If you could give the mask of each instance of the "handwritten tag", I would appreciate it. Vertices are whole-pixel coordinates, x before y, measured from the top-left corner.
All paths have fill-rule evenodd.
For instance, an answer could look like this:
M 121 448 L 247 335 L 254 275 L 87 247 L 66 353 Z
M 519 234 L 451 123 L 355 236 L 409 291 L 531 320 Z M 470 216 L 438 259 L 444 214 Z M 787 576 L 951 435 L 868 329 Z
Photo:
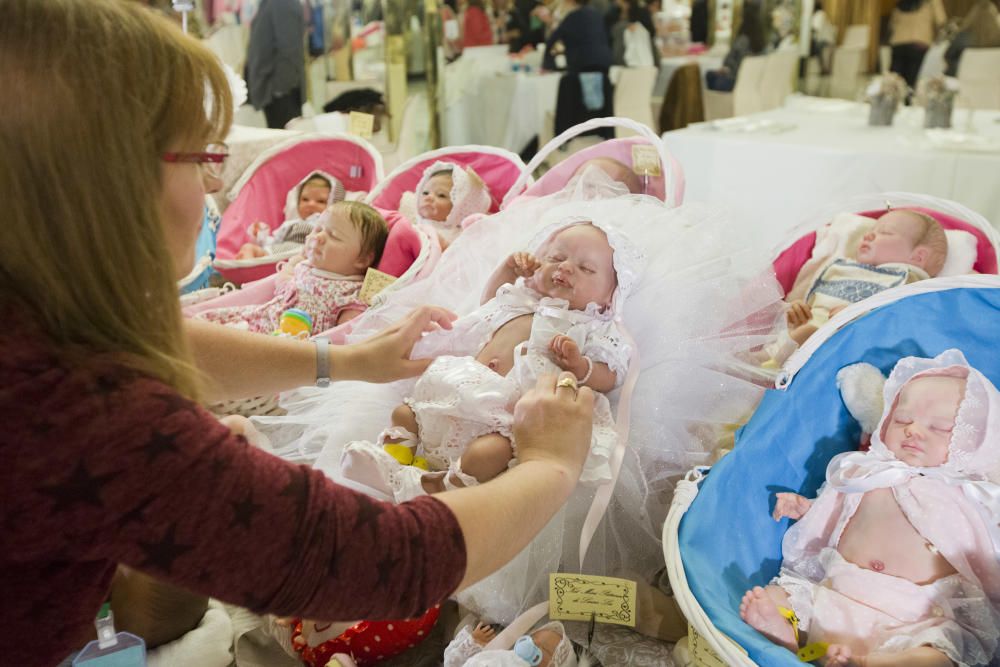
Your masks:
M 367 272 L 359 294 L 359 299 L 364 303 L 371 305 L 375 297 L 384 289 L 396 281 L 396 277 L 377 270 L 373 268 L 369 268 Z
M 349 112 L 349 132 L 364 138 L 371 138 L 373 134 L 374 122 L 374 115 L 355 111 Z
M 700 667 L 726 667 L 726 663 L 722 659 L 712 648 L 704 637 L 698 633 L 689 623 L 689 632 L 688 636 L 689 648 L 694 664 Z
M 634 173 L 641 176 L 645 175 L 649 176 L 658 177 L 661 175 L 661 167 L 659 154 L 653 146 L 646 144 L 637 144 L 632 146 L 632 166 Z
M 554 620 L 572 620 L 589 621 L 592 616 L 599 622 L 611 623 L 634 627 L 636 622 L 636 583 L 625 579 L 577 574 L 550 573 L 549 617 Z

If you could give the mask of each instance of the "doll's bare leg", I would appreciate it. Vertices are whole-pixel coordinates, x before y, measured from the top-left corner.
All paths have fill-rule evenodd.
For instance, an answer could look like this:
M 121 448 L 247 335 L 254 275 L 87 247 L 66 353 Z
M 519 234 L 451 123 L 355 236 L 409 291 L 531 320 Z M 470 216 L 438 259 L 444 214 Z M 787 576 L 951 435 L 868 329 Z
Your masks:
M 747 592 L 742 599 L 739 610 L 741 618 L 748 624 L 773 642 L 782 646 L 794 652 L 798 650 L 794 629 L 789 620 L 780 614 L 778 607 L 792 608 L 785 590 L 773 585 L 766 588 L 755 587 Z
M 401 404 L 394 409 L 391 416 L 391 420 L 393 428 L 383 434 L 382 443 L 395 458 L 405 465 L 409 465 L 416 454 L 418 446 L 416 436 L 419 427 L 413 410 L 407 404 Z M 401 447 L 405 448 L 409 453 L 394 451 Z M 400 429 L 405 432 L 400 434 Z
M 933 647 L 923 646 L 896 653 L 883 653 L 871 655 L 853 655 L 851 649 L 843 645 L 831 644 L 828 649 L 823 664 L 827 667 L 950 667 L 954 664 L 944 653 Z
M 813 324 L 805 324 L 794 328 L 789 331 L 789 337 L 801 346 L 818 328 Z
M 463 474 L 473 478 L 479 483 L 485 482 L 504 472 L 513 456 L 510 440 L 502 435 L 493 433 L 481 436 L 471 442 L 461 457 L 460 469 Z M 445 491 L 445 474 L 449 484 L 455 487 L 463 487 L 468 485 L 460 477 L 452 472 L 423 475 L 422 484 L 427 493 L 436 493 Z

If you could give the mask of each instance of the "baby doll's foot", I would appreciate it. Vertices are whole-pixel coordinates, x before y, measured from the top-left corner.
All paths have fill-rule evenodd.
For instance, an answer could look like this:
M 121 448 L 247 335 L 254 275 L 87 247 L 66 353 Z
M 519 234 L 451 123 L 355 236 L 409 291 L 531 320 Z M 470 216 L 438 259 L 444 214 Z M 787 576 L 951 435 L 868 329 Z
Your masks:
M 383 451 L 376 452 L 370 443 L 358 442 L 347 445 L 342 455 L 340 464 L 341 472 L 345 478 L 359 483 L 385 495 L 393 496 L 392 488 L 387 480 L 388 476 L 378 458 L 380 454 L 394 463 L 396 461 Z
M 848 646 L 837 644 L 831 644 L 827 649 L 826 655 L 822 664 L 828 667 L 860 667 L 861 663 L 855 659 L 850 648 Z
M 793 652 L 798 650 L 795 631 L 790 621 L 781 615 L 775 602 L 762 587 L 755 587 L 745 593 L 739 608 L 741 618 L 749 625 L 773 642 L 782 646 Z

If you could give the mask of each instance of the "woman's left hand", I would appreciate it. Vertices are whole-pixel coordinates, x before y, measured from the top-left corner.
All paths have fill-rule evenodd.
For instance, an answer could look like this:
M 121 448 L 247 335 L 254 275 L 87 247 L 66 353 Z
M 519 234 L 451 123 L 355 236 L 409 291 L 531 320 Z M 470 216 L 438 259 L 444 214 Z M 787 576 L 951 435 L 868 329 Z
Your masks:
M 423 334 L 441 329 L 451 329 L 455 314 L 441 307 L 424 306 L 415 310 L 404 318 L 372 337 L 360 343 L 344 346 L 331 346 L 331 375 L 338 380 L 357 380 L 379 383 L 389 382 L 418 375 L 431 363 L 431 359 L 410 359 L 412 348 L 421 338 Z

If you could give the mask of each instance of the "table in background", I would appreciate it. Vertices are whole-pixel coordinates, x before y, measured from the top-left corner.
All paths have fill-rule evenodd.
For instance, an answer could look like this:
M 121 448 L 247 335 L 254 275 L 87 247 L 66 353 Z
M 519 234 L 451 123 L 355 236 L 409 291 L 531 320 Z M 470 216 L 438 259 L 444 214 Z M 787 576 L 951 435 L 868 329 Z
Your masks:
M 554 116 L 560 73 L 512 72 L 512 62 L 505 53 L 497 51 L 467 59 L 467 54 L 445 67 L 445 97 L 441 100 L 442 116 L 442 140 L 445 145 L 479 144 L 500 147 L 518 153 L 543 129 L 547 113 Z
M 704 83 L 706 71 L 721 68 L 724 55 L 704 53 L 699 55 L 690 55 L 663 57 L 660 61 L 658 74 L 652 97 L 660 99 L 664 97 L 674 74 L 679 68 L 690 63 L 694 63 L 698 65 L 701 72 L 701 78 Z
M 947 198 L 968 206 L 1000 227 L 1000 150 L 980 151 L 937 148 L 922 128 L 923 111 L 914 107 L 900 110 L 892 127 L 868 127 L 868 105 L 815 98 L 791 97 L 784 108 L 744 117 L 750 121 L 762 121 L 762 132 L 719 131 L 707 123 L 664 134 L 666 145 L 683 167 L 687 179 L 686 200 L 722 204 L 730 207 L 736 216 L 759 229 L 764 241 L 775 245 L 786 239 L 789 231 L 829 205 L 855 195 L 887 191 L 906 191 Z M 1000 112 L 976 111 L 972 119 L 975 132 L 1000 146 Z M 965 129 L 969 111 L 958 109 L 952 119 L 959 129 Z

